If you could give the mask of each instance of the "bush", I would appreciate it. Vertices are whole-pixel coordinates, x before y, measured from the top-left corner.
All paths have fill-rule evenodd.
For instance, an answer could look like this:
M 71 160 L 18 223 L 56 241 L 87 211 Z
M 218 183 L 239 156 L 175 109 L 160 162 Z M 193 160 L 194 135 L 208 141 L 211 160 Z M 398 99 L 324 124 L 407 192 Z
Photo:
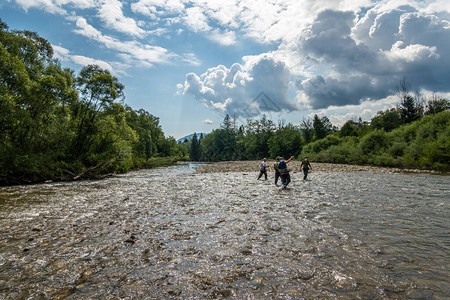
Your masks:
M 323 139 L 319 140 L 316 141 L 311 144 L 312 150 L 317 153 L 327 149 L 333 145 L 338 145 L 341 141 L 342 140 L 338 137 L 334 135 L 329 135 Z
M 361 140 L 360 146 L 362 151 L 364 155 L 370 154 L 374 154 L 382 150 L 386 147 L 387 143 L 387 139 L 386 134 L 383 130 L 375 130 L 364 136 Z

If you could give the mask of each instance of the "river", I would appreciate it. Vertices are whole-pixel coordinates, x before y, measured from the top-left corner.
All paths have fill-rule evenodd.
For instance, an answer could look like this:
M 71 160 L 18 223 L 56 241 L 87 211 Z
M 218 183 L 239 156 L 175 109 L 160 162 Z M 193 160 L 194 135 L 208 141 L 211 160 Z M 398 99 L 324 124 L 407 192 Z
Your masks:
M 138 171 L 98 181 L 83 181 L 4 187 L 0 188 L 0 299 L 203 299 L 220 298 L 243 299 L 441 299 L 450 297 L 450 192 L 449 177 L 444 175 L 358 172 L 312 172 L 308 181 L 302 181 L 300 174 L 294 172 L 289 189 L 280 191 L 272 184 L 273 175 L 269 174 L 269 181 L 256 181 L 257 172 L 196 174 L 194 163 L 180 166 Z

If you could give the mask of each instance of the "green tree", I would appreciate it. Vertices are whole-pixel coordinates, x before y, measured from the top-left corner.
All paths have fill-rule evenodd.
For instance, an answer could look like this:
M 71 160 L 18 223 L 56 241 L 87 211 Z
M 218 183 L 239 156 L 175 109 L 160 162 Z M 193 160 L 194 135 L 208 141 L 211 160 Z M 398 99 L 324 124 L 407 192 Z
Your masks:
M 138 138 L 137 142 L 135 143 L 133 147 L 136 159 L 141 162 L 140 164 L 146 161 L 150 158 L 158 155 L 158 142 L 164 135 L 161 128 L 159 124 L 159 118 L 151 114 L 143 109 L 138 110 L 134 110 L 130 107 L 126 106 L 127 116 L 127 122 L 132 129 L 136 131 Z
M 444 98 L 437 98 L 434 94 L 432 99 L 426 102 L 425 115 L 430 115 L 439 113 L 443 111 L 450 110 L 450 101 Z
M 351 120 L 348 120 L 342 127 L 340 131 L 339 130 L 339 134 L 341 137 L 350 136 L 357 136 L 357 132 L 355 128 L 359 125 L 355 122 Z
M 313 141 L 314 135 L 314 129 L 312 120 L 309 118 L 307 119 L 303 119 L 300 127 L 305 143 L 307 144 Z
M 292 126 L 288 126 L 279 129 L 275 134 L 276 135 L 271 136 L 268 142 L 269 152 L 269 157 L 275 157 L 279 156 L 288 157 L 293 156 L 297 157 L 300 153 L 302 149 L 302 136 L 298 129 Z
M 400 82 L 399 95 L 401 101 L 397 108 L 401 119 L 404 124 L 408 124 L 421 118 L 423 114 L 423 107 L 420 102 L 418 93 L 416 93 L 416 97 L 412 97 L 409 92 L 409 88 L 407 83 L 405 79 Z
M 200 159 L 200 143 L 197 137 L 197 133 L 194 133 L 193 138 L 192 136 L 191 142 L 189 156 L 191 161 L 199 161 Z
M 77 104 L 74 111 L 74 119 L 76 123 L 76 130 L 73 148 L 73 153 L 76 159 L 81 158 L 82 160 L 89 155 L 91 142 L 95 137 L 98 132 L 99 128 L 96 127 L 97 123 L 97 118 L 102 114 L 99 114 L 111 106 L 114 101 L 122 99 L 124 86 L 118 82 L 117 78 L 111 75 L 109 71 L 101 68 L 95 65 L 90 65 L 82 68 L 76 80 L 76 87 L 80 95 L 80 100 Z
M 401 126 L 403 123 L 402 119 L 399 112 L 396 108 L 391 108 L 393 109 L 378 112 L 376 116 L 371 120 L 371 126 L 376 129 L 382 129 L 387 132 L 391 131 Z
M 1 171 L 0 178 L 28 178 L 18 180 L 37 180 L 41 177 L 49 174 L 53 168 L 57 168 L 58 160 L 65 159 L 64 151 L 66 150 L 65 141 L 70 138 L 70 109 L 65 108 L 64 104 L 73 102 L 77 100 L 77 94 L 73 87 L 72 73 L 68 70 L 64 70 L 52 59 L 53 51 L 50 44 L 35 33 L 27 31 L 9 31 L 7 26 L 1 21 L 0 32 L 0 115 L 0 163 Z
M 322 139 L 332 132 L 333 128 L 332 124 L 326 116 L 320 118 L 316 115 L 314 115 L 313 120 L 313 127 L 316 140 L 317 139 Z
M 362 138 L 360 144 L 363 154 L 374 154 L 385 148 L 387 145 L 387 140 L 385 132 L 381 130 L 374 130 Z

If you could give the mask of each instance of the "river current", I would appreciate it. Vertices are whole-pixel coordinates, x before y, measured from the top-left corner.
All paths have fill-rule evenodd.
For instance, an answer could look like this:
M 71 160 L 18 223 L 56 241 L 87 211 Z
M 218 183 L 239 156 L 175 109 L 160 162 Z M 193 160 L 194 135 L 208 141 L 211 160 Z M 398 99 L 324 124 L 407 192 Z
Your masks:
M 98 181 L 83 181 L 7 187 L 0 188 L 0 299 L 209 299 L 213 298 L 254 299 L 442 299 L 450 297 L 450 188 L 448 176 L 424 174 L 353 172 L 312 172 L 308 181 L 303 181 L 300 173 L 292 173 L 292 182 L 287 190 L 278 190 L 273 183 L 273 174 L 269 174 L 269 181 L 256 180 L 257 172 L 196 174 L 193 163 L 180 166 L 138 171 Z

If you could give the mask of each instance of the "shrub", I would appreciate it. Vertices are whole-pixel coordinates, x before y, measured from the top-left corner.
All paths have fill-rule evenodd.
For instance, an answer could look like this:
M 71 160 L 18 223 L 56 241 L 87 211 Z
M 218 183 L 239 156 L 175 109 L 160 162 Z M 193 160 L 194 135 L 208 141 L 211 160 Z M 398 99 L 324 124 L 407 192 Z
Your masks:
M 387 144 L 387 140 L 386 133 L 382 130 L 375 130 L 364 136 L 361 140 L 360 146 L 363 153 L 364 154 L 376 153 L 385 148 Z

